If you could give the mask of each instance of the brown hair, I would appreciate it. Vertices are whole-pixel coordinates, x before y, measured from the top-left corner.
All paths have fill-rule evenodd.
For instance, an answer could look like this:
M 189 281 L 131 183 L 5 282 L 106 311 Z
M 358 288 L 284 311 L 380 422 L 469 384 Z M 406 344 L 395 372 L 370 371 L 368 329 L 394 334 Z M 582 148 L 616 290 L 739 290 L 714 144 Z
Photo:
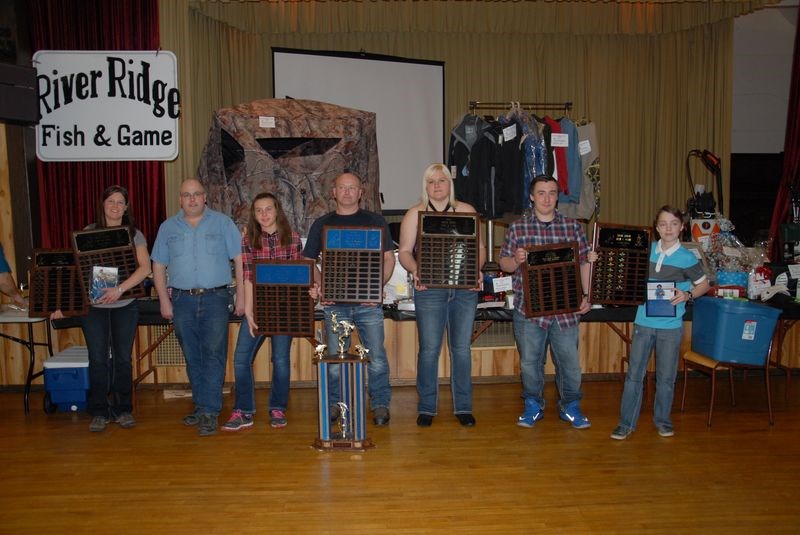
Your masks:
M 684 223 L 684 216 L 683 212 L 679 209 L 673 206 L 669 205 L 664 205 L 659 208 L 653 221 L 653 230 L 657 232 L 658 216 L 663 212 L 672 215 L 681 221 L 682 227 Z
M 287 246 L 291 244 L 292 240 L 292 230 L 287 217 L 281 205 L 276 196 L 268 192 L 263 192 L 256 195 L 250 205 L 250 212 L 247 227 L 247 235 L 251 246 L 255 249 L 261 248 L 261 239 L 262 231 L 261 226 L 256 218 L 255 211 L 255 204 L 258 200 L 265 199 L 271 199 L 275 208 L 276 214 L 276 222 L 280 245 Z
M 130 209 L 129 195 L 127 189 L 119 185 L 113 185 L 106 188 L 103 192 L 98 203 L 96 213 L 95 228 L 107 228 L 107 222 L 105 216 L 104 203 L 113 193 L 120 193 L 124 198 L 126 205 L 126 209 L 121 221 L 121 226 L 127 226 L 134 227 L 135 225 L 134 219 Z

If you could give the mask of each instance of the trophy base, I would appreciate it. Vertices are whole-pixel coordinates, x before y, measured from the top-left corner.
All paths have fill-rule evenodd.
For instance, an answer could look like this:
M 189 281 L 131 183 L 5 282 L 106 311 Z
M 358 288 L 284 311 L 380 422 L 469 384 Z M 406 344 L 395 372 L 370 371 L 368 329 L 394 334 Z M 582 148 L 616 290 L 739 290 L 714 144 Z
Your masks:
M 312 444 L 312 447 L 320 451 L 360 451 L 362 452 L 375 447 L 371 440 L 367 438 L 360 440 L 353 440 L 337 438 L 332 438 L 328 440 L 323 440 L 317 437 Z

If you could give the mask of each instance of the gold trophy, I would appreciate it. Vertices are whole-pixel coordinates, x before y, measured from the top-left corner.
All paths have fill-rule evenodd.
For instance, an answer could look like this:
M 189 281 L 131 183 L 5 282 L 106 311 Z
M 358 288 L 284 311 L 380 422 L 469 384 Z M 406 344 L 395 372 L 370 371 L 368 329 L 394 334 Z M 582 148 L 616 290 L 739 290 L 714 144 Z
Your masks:
M 361 345 L 354 346 L 358 355 L 347 354 L 345 347 L 355 326 L 351 321 L 343 320 L 339 321 L 335 313 L 331 313 L 331 329 L 337 336 L 337 353 L 333 355 L 327 353 L 327 344 L 317 344 L 313 361 L 318 366 L 318 376 L 319 434 L 312 446 L 322 451 L 343 450 L 363 451 L 374 446 L 371 440 L 366 437 L 366 407 L 367 399 L 365 387 L 366 368 L 368 349 Z M 339 372 L 339 382 L 341 399 L 331 399 L 329 388 L 329 378 L 334 365 Z M 331 407 L 338 409 L 338 415 L 331 421 Z M 332 423 L 336 423 L 337 433 L 332 428 Z

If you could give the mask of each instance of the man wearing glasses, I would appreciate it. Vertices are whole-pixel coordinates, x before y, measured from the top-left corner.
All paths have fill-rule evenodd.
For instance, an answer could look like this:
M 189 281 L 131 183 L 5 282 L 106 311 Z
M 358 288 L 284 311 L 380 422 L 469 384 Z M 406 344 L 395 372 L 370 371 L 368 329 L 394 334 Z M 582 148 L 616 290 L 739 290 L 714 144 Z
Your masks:
M 230 261 L 233 259 L 236 283 L 236 315 L 242 315 L 244 307 L 242 276 L 241 236 L 234 222 L 226 215 L 206 207 L 206 193 L 203 186 L 197 179 L 189 178 L 181 184 L 179 197 L 181 210 L 161 224 L 152 251 L 154 284 L 159 297 L 161 316 L 174 322 L 175 332 L 184 355 L 195 409 L 183 419 L 184 425 L 197 426 L 200 437 L 216 434 L 218 415 L 222 408 L 222 389 L 225 376 L 228 340 L 228 324 L 231 296 L 228 288 L 231 282 Z
M 386 426 L 390 420 L 389 406 L 391 395 L 389 376 L 389 367 L 384 344 L 384 322 L 382 305 L 372 303 L 335 303 L 320 295 L 324 310 L 329 354 L 336 354 L 338 335 L 332 331 L 331 315 L 335 312 L 337 321 L 345 320 L 355 324 L 362 344 L 369 350 L 368 377 L 368 389 L 374 424 L 378 426 Z M 383 284 L 391 277 L 395 263 L 394 248 L 387 222 L 382 215 L 361 209 L 359 205 L 362 193 L 361 179 L 353 173 L 345 172 L 335 179 L 332 195 L 336 201 L 336 210 L 318 218 L 311 226 L 303 253 L 305 257 L 316 261 L 322 250 L 322 235 L 324 226 L 342 227 L 347 226 L 379 227 L 383 229 Z M 339 366 L 331 366 L 330 371 L 329 391 L 331 400 L 338 401 L 340 397 L 339 386 Z M 333 405 L 330 412 L 334 416 L 338 415 L 338 406 Z

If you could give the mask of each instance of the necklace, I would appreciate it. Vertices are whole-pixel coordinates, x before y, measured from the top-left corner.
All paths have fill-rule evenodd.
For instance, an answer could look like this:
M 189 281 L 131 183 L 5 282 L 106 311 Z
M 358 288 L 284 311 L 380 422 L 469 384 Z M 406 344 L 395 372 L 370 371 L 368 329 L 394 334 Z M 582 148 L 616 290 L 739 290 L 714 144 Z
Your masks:
M 430 200 L 428 202 L 428 207 L 434 212 L 446 212 L 448 211 L 452 208 L 449 202 L 449 200 L 447 204 L 443 210 L 437 210 Z

